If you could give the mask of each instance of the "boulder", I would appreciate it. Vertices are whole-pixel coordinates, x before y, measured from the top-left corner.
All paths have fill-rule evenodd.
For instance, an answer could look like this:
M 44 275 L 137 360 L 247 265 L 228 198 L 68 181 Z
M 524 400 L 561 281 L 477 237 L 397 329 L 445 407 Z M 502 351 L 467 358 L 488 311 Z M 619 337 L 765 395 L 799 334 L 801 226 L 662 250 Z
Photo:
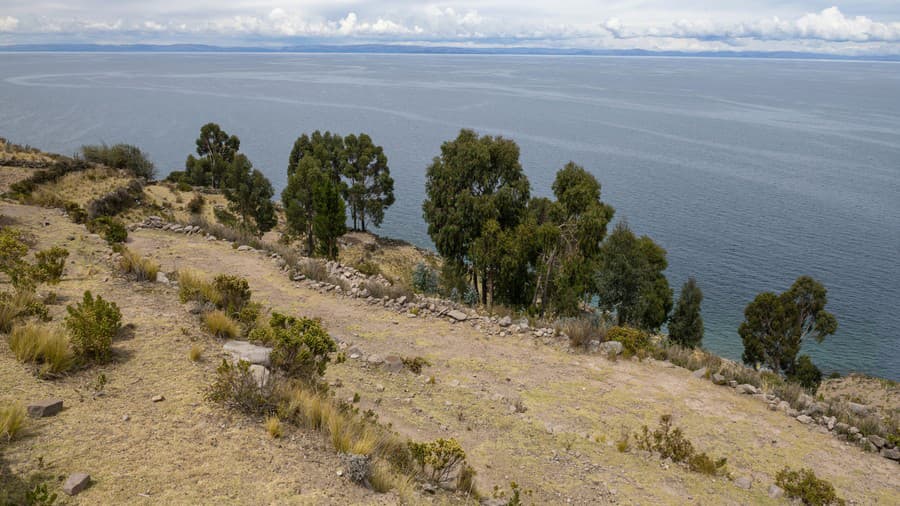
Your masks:
M 502 327 L 508 327 L 512 325 L 512 321 L 511 317 L 507 316 L 505 316 L 498 321 L 498 325 Z
M 27 410 L 29 416 L 33 418 L 39 418 L 52 416 L 60 412 L 63 406 L 63 401 L 60 399 L 47 399 L 28 405 Z
M 872 435 L 868 436 L 869 441 L 878 449 L 882 448 L 886 445 L 887 441 L 883 438 L 877 435 Z
M 777 410 L 786 413 L 791 409 L 790 404 L 786 401 L 780 401 L 777 406 Z
M 810 416 L 806 415 L 800 415 L 796 417 L 797 421 L 804 424 L 809 424 L 813 422 L 813 420 Z
M 749 490 L 752 485 L 752 478 L 748 476 L 742 476 L 735 479 L 734 482 L 736 486 L 742 489 Z
M 777 499 L 783 497 L 784 493 L 784 490 L 776 484 L 771 484 L 768 490 L 768 495 L 770 498 Z
M 836 423 L 833 430 L 834 430 L 840 433 L 845 433 L 849 432 L 850 427 L 848 424 L 841 422 L 837 422 L 839 423 Z
M 74 496 L 84 490 L 89 485 L 91 480 L 90 475 L 83 473 L 75 473 L 70 475 L 62 487 L 63 492 L 70 496 Z
M 759 393 L 757 388 L 755 386 L 748 384 L 741 384 L 736 387 L 737 392 L 743 394 L 747 395 L 751 395 Z
M 250 246 L 246 245 L 242 245 L 237 248 L 237 251 L 241 251 L 241 252 L 245 251 L 249 251 L 253 249 Z
M 401 357 L 394 355 L 389 355 L 385 357 L 383 364 L 383 368 L 389 372 L 396 373 L 400 372 L 404 369 L 404 365 Z
M 696 378 L 700 378 L 700 379 L 704 378 L 707 373 L 708 369 L 705 367 L 701 367 L 703 368 L 698 369 L 692 373 L 692 376 Z
M 379 355 L 373 354 L 368 357 L 367 360 L 368 363 L 374 365 L 379 365 L 383 363 L 384 361 Z
M 601 343 L 598 347 L 598 351 L 603 354 L 609 355 L 611 353 L 616 355 L 620 355 L 623 350 L 623 346 L 621 342 L 615 341 L 608 341 Z
M 848 402 L 847 406 L 849 410 L 858 416 L 867 416 L 869 413 L 869 407 L 865 405 L 857 403 L 852 402 Z
M 882 457 L 896 461 L 900 461 L 900 449 L 896 448 L 890 449 L 886 448 L 882 448 L 880 453 Z
M 468 317 L 464 312 L 457 310 L 450 310 L 447 314 L 450 318 L 456 321 L 461 322 L 466 321 Z
M 248 342 L 244 341 L 229 340 L 224 345 L 224 350 L 230 354 L 235 361 L 243 360 L 252 364 L 260 365 L 268 367 L 270 364 L 270 356 L 272 349 L 265 347 L 254 345 Z
M 719 385 L 725 385 L 726 383 L 726 379 L 723 375 L 716 373 L 711 377 L 714 384 Z
M 813 416 L 825 414 L 827 412 L 828 406 L 823 402 L 814 402 L 807 407 L 805 411 L 807 415 Z
M 266 367 L 256 364 L 250 365 L 249 371 L 251 375 L 254 379 L 256 383 L 259 388 L 264 388 L 268 383 L 270 379 L 270 371 Z

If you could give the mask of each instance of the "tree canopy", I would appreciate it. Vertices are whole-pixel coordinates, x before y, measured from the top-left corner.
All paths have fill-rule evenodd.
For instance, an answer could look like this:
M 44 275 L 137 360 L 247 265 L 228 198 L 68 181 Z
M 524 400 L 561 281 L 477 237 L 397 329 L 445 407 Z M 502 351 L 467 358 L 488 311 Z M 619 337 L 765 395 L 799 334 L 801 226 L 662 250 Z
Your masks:
M 223 193 L 228 200 L 231 210 L 241 217 L 244 227 L 254 232 L 262 233 L 272 229 L 277 223 L 277 218 L 272 200 L 274 190 L 269 180 L 259 170 L 254 169 L 248 158 L 242 154 L 236 154 L 233 160 L 227 167 L 224 178 Z
M 385 209 L 394 203 L 394 181 L 391 176 L 387 158 L 381 146 L 376 146 L 368 135 L 363 133 L 358 136 L 350 135 L 344 138 L 344 147 L 345 163 L 343 167 L 343 174 L 348 180 L 345 192 L 345 198 L 350 208 L 354 228 L 366 229 L 367 217 L 369 222 L 377 227 L 382 223 Z
M 780 294 L 769 292 L 760 293 L 744 310 L 745 318 L 738 330 L 744 345 L 743 361 L 748 364 L 761 364 L 777 372 L 790 376 L 794 373 L 797 366 L 797 356 L 805 339 L 812 338 L 819 342 L 837 330 L 837 319 L 824 309 L 827 302 L 827 291 L 823 285 L 809 276 L 800 276 L 788 290 Z
M 314 199 L 314 189 L 320 180 L 326 177 L 323 171 L 319 160 L 314 157 L 305 157 L 297 163 L 295 170 L 289 173 L 287 184 L 281 195 L 288 230 L 295 235 L 305 237 L 307 244 L 307 254 L 313 255 L 315 251 L 315 237 L 313 229 L 313 222 L 316 211 Z
M 220 188 L 225 177 L 225 173 L 240 148 L 240 141 L 237 136 L 229 135 L 215 123 L 207 123 L 201 127 L 200 136 L 195 140 L 197 154 L 199 158 L 189 155 L 186 162 L 186 171 L 185 176 L 189 183 L 200 186 L 210 186 L 214 188 Z
M 700 313 L 703 295 L 694 278 L 690 277 L 684 284 L 668 325 L 669 337 L 670 341 L 689 348 L 695 348 L 700 346 L 704 332 L 704 323 Z

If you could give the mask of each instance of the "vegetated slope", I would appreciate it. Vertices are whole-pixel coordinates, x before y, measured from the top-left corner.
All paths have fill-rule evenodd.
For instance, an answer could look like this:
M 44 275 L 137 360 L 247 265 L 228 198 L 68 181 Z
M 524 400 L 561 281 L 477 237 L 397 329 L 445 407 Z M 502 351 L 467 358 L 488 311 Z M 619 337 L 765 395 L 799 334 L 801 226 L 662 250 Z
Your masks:
M 75 498 L 65 498 L 69 504 L 396 504 L 396 496 L 375 494 L 335 475 L 342 463 L 329 445 L 318 435 L 288 428 L 284 438 L 273 440 L 267 435 L 261 420 L 239 415 L 204 400 L 203 394 L 223 356 L 220 342 L 206 334 L 178 300 L 177 289 L 160 283 L 137 283 L 118 278 L 109 264 L 110 249 L 104 241 L 70 221 L 57 210 L 1 203 L 0 213 L 15 225 L 34 235 L 39 248 L 60 245 L 71 251 L 62 283 L 52 289 L 59 294 L 59 302 L 51 307 L 54 325 L 62 324 L 67 304 L 79 299 L 86 288 L 120 305 L 124 322 L 136 325 L 132 337 L 114 342 L 114 362 L 52 381 L 37 379 L 26 366 L 16 361 L 3 340 L 0 344 L 0 400 L 30 402 L 48 398 L 63 398 L 65 410 L 53 417 L 31 421 L 25 436 L 3 444 L 2 459 L 10 472 L 21 479 L 37 474 L 63 478 L 73 472 L 89 472 L 95 483 Z M 195 364 L 187 358 L 193 344 L 203 347 L 203 358 Z M 106 385 L 99 387 L 98 378 L 105 375 Z M 162 402 L 150 401 L 157 395 L 165 396 Z
M 360 351 L 363 358 L 374 355 L 422 356 L 432 364 L 420 376 L 407 372 L 391 374 L 358 358 L 328 368 L 327 379 L 341 385 L 336 394 L 349 400 L 360 393 L 360 410 L 371 409 L 400 432 L 421 441 L 445 436 L 457 438 L 468 454 L 482 492 L 513 481 L 532 491 L 534 503 L 711 504 L 776 504 L 766 493 L 781 467 L 809 467 L 834 484 L 841 496 L 865 504 L 900 502 L 896 463 L 837 440 L 823 428 L 803 425 L 756 400 L 692 376 L 690 372 L 659 361 L 610 360 L 594 355 L 573 354 L 564 346 L 534 339 L 530 334 L 489 337 L 477 329 L 478 321 L 456 324 L 431 317 L 411 317 L 357 300 L 320 292 L 290 280 L 264 253 L 235 251 L 229 243 L 153 230 L 134 231 L 129 247 L 158 260 L 166 272 L 189 266 L 210 273 L 226 272 L 248 278 L 256 300 L 283 312 L 321 318 L 331 333 Z M 740 489 L 728 478 L 705 476 L 636 452 L 620 453 L 614 445 L 624 431 L 635 432 L 644 424 L 653 427 L 662 414 L 670 414 L 699 451 L 728 458 L 728 467 L 734 477 L 752 477 L 751 490 Z

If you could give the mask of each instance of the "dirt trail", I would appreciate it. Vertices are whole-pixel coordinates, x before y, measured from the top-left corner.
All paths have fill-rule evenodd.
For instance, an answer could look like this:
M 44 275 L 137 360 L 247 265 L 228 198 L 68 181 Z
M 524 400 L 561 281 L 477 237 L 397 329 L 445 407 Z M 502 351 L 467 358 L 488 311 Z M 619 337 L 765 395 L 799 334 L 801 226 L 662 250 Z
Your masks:
M 134 336 L 114 343 L 114 363 L 89 369 L 55 381 L 41 381 L 13 358 L 4 341 L 0 342 L 0 400 L 31 401 L 54 397 L 64 399 L 65 410 L 53 417 L 33 421 L 25 435 L 4 446 L 2 456 L 14 474 L 26 477 L 38 472 L 48 477 L 62 477 L 80 471 L 91 473 L 95 484 L 74 498 L 64 498 L 68 504 L 397 504 L 396 496 L 376 494 L 335 476 L 342 463 L 319 435 L 288 428 L 284 439 L 269 439 L 259 420 L 231 413 L 203 400 L 203 388 L 208 385 L 221 358 L 221 343 L 203 333 L 194 317 L 179 303 L 176 289 L 157 283 L 133 283 L 114 277 L 107 260 L 110 248 L 100 239 L 53 210 L 0 203 L 0 213 L 36 236 L 38 249 L 60 244 L 71 251 L 63 282 L 52 289 L 60 295 L 60 303 L 51 307 L 54 325 L 64 320 L 65 304 L 74 302 L 86 288 L 120 305 L 125 323 L 135 324 Z M 203 360 L 195 364 L 188 359 L 188 352 L 194 342 L 205 348 Z M 94 397 L 91 385 L 102 373 L 108 381 L 102 396 Z M 166 397 L 161 403 L 150 401 L 157 394 Z
M 337 395 L 348 398 L 359 392 L 362 410 L 371 409 L 402 433 L 419 440 L 453 436 L 461 442 L 478 474 L 477 482 L 483 492 L 514 481 L 533 491 L 534 504 L 778 504 L 766 494 L 782 466 L 809 467 L 834 484 L 840 495 L 859 504 L 900 504 L 897 464 L 841 442 L 817 426 L 806 426 L 780 413 L 769 411 L 764 403 L 693 377 L 688 371 L 660 362 L 609 361 L 601 357 L 569 353 L 564 347 L 545 345 L 529 336 L 487 337 L 468 323 L 454 324 L 430 317 L 412 318 L 354 299 L 321 293 L 289 281 L 273 262 L 260 253 L 235 251 L 228 243 L 152 230 L 134 232 L 129 247 L 159 260 L 166 272 L 189 266 L 213 274 L 224 272 L 247 277 L 256 300 L 283 312 L 321 318 L 331 333 L 371 354 L 426 357 L 432 364 L 419 377 L 408 372 L 391 374 L 356 359 L 330 367 L 326 377 L 343 381 Z M 697 448 L 715 457 L 726 456 L 733 475 L 753 477 L 752 489 L 744 491 L 725 478 L 711 478 L 634 453 L 619 453 L 614 444 L 624 430 L 637 431 L 643 423 L 654 427 L 660 415 L 670 412 Z M 173 314 L 178 314 L 174 294 L 168 294 L 160 302 Z M 285 477 L 283 473 L 258 475 L 260 482 Z M 519 401 L 528 409 L 518 414 L 509 407 Z M 181 355 L 171 361 L 187 368 Z M 244 429 L 258 435 L 259 428 Z M 201 403 L 194 410 L 209 409 Z

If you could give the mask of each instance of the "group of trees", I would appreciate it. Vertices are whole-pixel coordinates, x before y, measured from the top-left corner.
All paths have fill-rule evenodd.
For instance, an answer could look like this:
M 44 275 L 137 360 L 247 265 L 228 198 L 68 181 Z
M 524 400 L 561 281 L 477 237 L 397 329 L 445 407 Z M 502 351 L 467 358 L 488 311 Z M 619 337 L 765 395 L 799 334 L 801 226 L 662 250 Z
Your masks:
M 346 232 L 346 210 L 349 206 L 353 228 L 365 231 L 368 224 L 380 226 L 386 209 L 394 203 L 394 184 L 383 148 L 375 144 L 367 134 L 342 136 L 328 132 L 314 131 L 312 135 L 303 134 L 295 142 L 289 157 L 287 172 L 288 182 L 281 195 L 288 229 L 292 234 L 305 237 L 307 251 L 331 258 L 337 257 L 337 239 Z

